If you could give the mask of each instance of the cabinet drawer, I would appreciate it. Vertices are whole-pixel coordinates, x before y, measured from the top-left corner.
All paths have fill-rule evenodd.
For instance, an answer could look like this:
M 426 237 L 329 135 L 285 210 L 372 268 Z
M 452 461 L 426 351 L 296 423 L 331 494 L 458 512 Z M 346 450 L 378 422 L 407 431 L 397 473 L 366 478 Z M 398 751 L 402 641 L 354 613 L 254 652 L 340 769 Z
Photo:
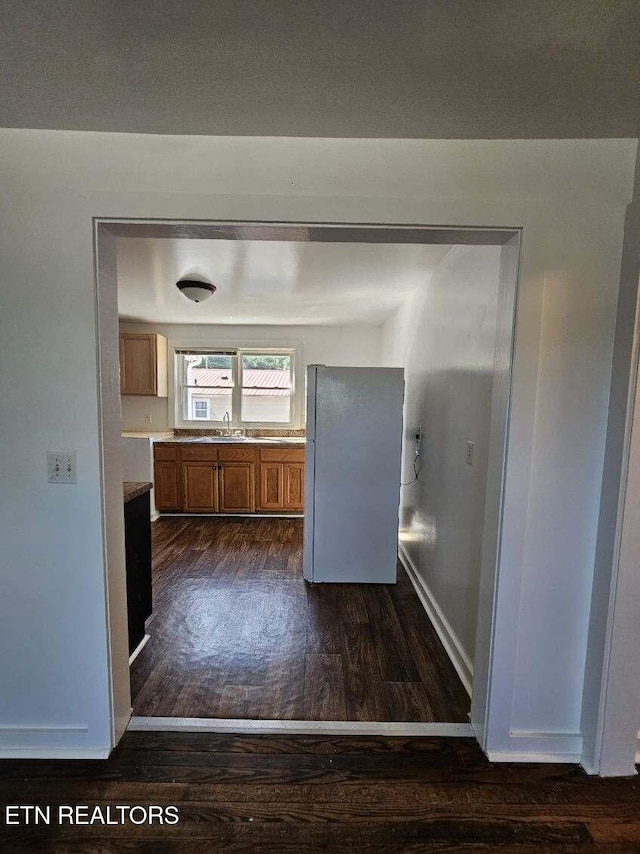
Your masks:
M 195 445 L 187 444 L 182 444 L 181 449 L 182 461 L 216 461 L 218 458 L 218 449 L 216 445 L 210 444 Z
M 177 449 L 176 445 L 168 445 L 154 444 L 154 459 L 157 461 L 175 461 L 177 458 Z
M 220 445 L 218 448 L 218 459 L 222 461 L 237 462 L 254 461 L 255 457 L 255 451 L 253 447 L 244 445 Z
M 305 458 L 305 448 L 264 448 L 260 447 L 260 460 L 264 462 L 304 462 Z

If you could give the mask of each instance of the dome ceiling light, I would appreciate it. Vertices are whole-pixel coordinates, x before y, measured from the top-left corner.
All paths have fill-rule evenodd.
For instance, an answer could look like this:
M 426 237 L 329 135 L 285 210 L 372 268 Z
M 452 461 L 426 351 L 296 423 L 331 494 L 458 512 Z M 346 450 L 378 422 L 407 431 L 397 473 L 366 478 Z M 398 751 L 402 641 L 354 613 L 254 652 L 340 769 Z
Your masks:
M 216 290 L 216 286 L 210 283 L 191 279 L 181 279 L 176 284 L 177 287 L 184 296 L 195 303 L 201 302 L 209 298 Z

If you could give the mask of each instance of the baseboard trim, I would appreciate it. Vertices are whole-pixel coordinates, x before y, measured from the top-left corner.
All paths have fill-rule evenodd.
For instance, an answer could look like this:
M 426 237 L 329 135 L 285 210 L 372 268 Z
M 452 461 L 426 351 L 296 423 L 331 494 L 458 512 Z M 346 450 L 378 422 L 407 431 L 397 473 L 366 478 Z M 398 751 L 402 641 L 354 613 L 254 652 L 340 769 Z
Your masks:
M 54 725 L 50 726 L 37 724 L 29 725 L 10 725 L 0 724 L 0 737 L 7 734 L 16 735 L 35 735 L 50 734 L 61 735 L 81 733 L 87 733 L 89 729 L 88 725 L 84 724 Z
M 50 725 L 42 724 L 0 724 L 0 759 L 22 758 L 27 759 L 103 759 L 109 757 L 111 747 L 85 746 L 89 736 L 89 725 L 80 723 Z
M 150 635 L 146 633 L 141 641 L 130 656 L 129 659 L 129 664 L 131 665 L 139 655 L 150 639 Z
M 473 665 L 456 634 L 429 588 L 418 573 L 410 557 L 402 543 L 399 543 L 398 555 L 417 594 L 419 599 L 454 666 L 467 692 L 471 697 L 473 678 Z
M 487 755 L 490 761 L 501 762 L 561 763 L 581 764 L 582 752 L 583 739 L 580 733 L 564 732 L 547 732 L 512 730 L 506 744 L 498 750 L 488 750 Z
M 0 759 L 105 759 L 109 757 L 111 750 L 110 748 L 80 748 L 44 747 L 24 746 L 22 747 L 0 747 Z
M 195 718 L 155 717 L 133 716 L 130 721 L 127 731 L 170 731 L 203 732 L 256 735 L 264 734 L 283 735 L 339 735 L 415 737 L 474 737 L 471 725 L 465 723 L 368 722 L 330 721 L 270 720 Z
M 520 753 L 507 751 L 487 751 L 486 754 L 490 762 L 501 763 L 534 763 L 557 764 L 580 764 L 581 758 L 581 753 L 576 753 L 524 752 Z
M 635 764 L 640 764 L 640 730 L 638 730 L 637 735 L 636 753 L 635 756 Z

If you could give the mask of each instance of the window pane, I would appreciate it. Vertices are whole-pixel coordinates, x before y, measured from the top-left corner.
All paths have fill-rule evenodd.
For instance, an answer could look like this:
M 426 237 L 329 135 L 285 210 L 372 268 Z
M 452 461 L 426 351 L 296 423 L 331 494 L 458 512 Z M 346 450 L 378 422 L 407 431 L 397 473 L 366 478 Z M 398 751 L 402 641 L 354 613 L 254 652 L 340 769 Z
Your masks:
M 212 356 L 190 355 L 184 357 L 186 365 L 186 386 L 210 386 L 233 388 L 232 356 Z
M 244 422 L 267 422 L 286 423 L 290 421 L 291 405 L 291 357 L 287 355 L 259 354 L 242 354 L 242 378 L 241 417 Z
M 232 416 L 232 395 L 230 389 L 197 389 L 189 388 L 187 392 L 187 404 L 185 416 L 185 420 L 201 420 L 222 421 L 225 413 L 228 412 L 230 417 Z
M 186 397 L 183 416 L 184 421 L 198 420 L 222 421 L 226 412 L 232 419 L 233 355 L 205 355 L 193 354 L 183 356 L 185 368 L 184 373 L 186 389 Z

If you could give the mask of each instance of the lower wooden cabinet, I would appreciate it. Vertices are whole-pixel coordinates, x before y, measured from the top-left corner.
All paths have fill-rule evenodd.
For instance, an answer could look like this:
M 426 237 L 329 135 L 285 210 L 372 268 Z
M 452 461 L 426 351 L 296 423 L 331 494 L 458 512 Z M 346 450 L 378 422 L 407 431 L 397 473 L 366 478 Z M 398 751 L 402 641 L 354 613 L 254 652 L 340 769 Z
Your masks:
M 260 482 L 259 505 L 261 510 L 283 510 L 283 474 L 284 464 L 280 462 L 260 462 Z
M 301 511 L 304 506 L 304 462 L 260 462 L 260 490 L 259 505 L 261 510 Z
M 219 512 L 228 513 L 250 513 L 255 511 L 255 464 L 251 462 L 224 462 L 219 464 Z
M 181 508 L 181 496 L 179 482 L 179 469 L 178 464 L 174 461 L 164 461 L 155 459 L 154 468 L 154 486 L 155 504 L 158 511 L 163 512 L 179 511 Z
M 155 472 L 154 482 L 156 507 L 161 512 L 213 513 L 293 512 L 302 512 L 304 505 L 304 450 L 299 448 L 264 448 L 259 445 L 224 445 L 188 443 L 159 443 L 154 446 Z
M 284 490 L 284 499 L 283 508 L 288 511 L 303 510 L 304 504 L 304 463 L 300 462 L 287 462 L 283 464 L 284 466 L 283 476 Z
M 182 466 L 183 482 L 183 495 L 182 508 L 184 512 L 218 512 L 218 464 L 207 462 L 183 462 Z

